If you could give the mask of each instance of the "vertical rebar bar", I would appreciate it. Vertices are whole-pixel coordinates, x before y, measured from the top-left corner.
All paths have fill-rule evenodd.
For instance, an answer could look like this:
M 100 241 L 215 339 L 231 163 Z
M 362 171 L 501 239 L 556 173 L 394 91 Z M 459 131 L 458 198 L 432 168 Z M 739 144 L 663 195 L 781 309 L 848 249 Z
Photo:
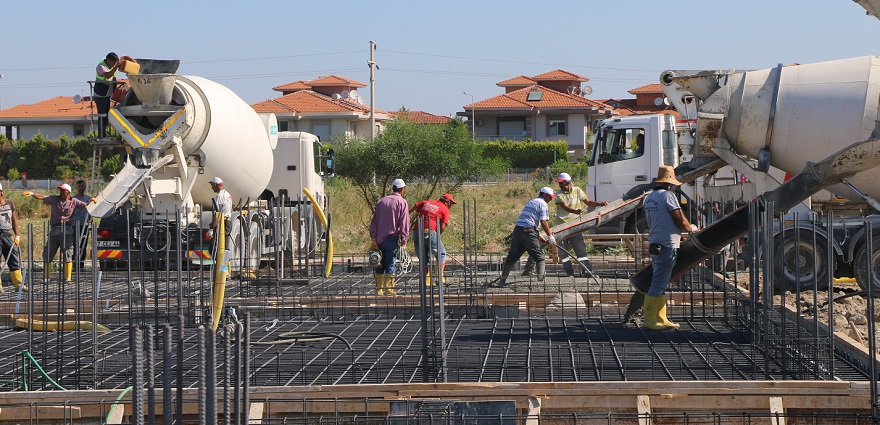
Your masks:
M 235 330 L 234 363 L 233 367 L 234 375 L 232 380 L 233 386 L 233 397 L 234 411 L 233 413 L 235 425 L 241 425 L 241 397 L 242 393 L 241 378 L 241 368 L 243 352 L 242 351 L 243 327 L 240 323 L 235 323 Z
M 177 346 L 176 369 L 176 424 L 182 424 L 183 420 L 183 412 L 184 392 L 183 388 L 184 362 L 184 317 L 182 314 L 177 316 Z
M 132 423 L 137 425 L 142 424 L 144 419 L 143 404 L 143 381 L 142 383 L 144 369 L 143 352 L 143 333 L 140 327 L 131 327 L 132 331 L 132 371 Z
M 230 361 L 231 363 L 231 344 L 230 339 L 232 334 L 231 329 L 232 325 L 228 325 L 223 328 L 223 381 L 223 407 L 224 425 L 230 424 L 231 413 L 230 412 L 230 392 L 231 370 Z
M 151 425 L 156 423 L 156 416 L 155 407 L 156 403 L 155 382 L 155 366 L 154 362 L 155 356 L 155 346 L 154 329 L 152 325 L 147 325 L 145 329 L 146 331 L 146 352 L 145 361 L 147 377 L 147 397 L 148 421 Z
M 874 261 L 872 261 L 874 250 L 879 248 L 873 247 L 873 235 L 876 230 L 868 220 L 865 224 L 866 229 L 864 246 L 866 258 L 864 259 L 867 269 L 867 283 L 867 304 L 866 315 L 868 318 L 868 328 L 867 330 L 869 351 L 869 365 L 872 418 L 876 424 L 880 418 L 880 402 L 878 402 L 877 376 L 878 370 L 878 366 L 873 354 L 877 353 L 876 332 L 875 294 L 876 290 L 875 285 L 876 273 Z
M 206 329 L 204 325 L 199 325 L 197 332 L 197 384 L 198 392 L 197 401 L 198 421 L 200 425 L 206 425 L 206 391 L 206 378 L 205 371 L 206 367 L 205 362 L 206 355 L 205 351 L 206 347 Z
M 172 328 L 169 322 L 163 325 L 163 415 L 163 425 L 172 425 L 173 421 L 172 386 L 172 346 Z
M 217 406 L 216 394 L 217 390 L 216 371 L 216 361 L 215 332 L 210 329 L 206 329 L 206 337 L 205 341 L 206 347 L 206 386 L 206 424 L 211 425 L 216 424 L 217 420 L 216 408 Z M 224 237 L 222 234 L 218 237 Z
M 250 385 L 250 364 L 251 360 L 250 351 L 250 334 L 251 330 L 250 317 L 250 313 L 246 312 L 244 316 L 244 335 L 243 352 L 244 356 L 243 361 L 243 386 L 242 409 L 242 424 L 247 424 L 248 422 L 249 395 Z

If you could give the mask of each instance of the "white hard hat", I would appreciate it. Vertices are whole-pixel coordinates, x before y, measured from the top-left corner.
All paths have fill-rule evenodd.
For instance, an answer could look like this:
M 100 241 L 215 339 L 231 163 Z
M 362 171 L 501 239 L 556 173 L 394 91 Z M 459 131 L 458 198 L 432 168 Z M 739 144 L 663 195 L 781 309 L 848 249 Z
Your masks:
M 2 183 L 0 183 L 0 191 L 4 190 L 3 189 Z
M 399 178 L 392 181 L 392 187 L 398 189 L 406 187 L 406 183 L 401 179 Z
M 209 183 L 214 184 L 221 184 L 223 183 L 222 179 L 218 177 L 215 177 L 211 179 Z
M 70 185 L 65 183 L 58 186 L 58 188 L 65 190 L 69 192 L 71 191 L 71 187 Z

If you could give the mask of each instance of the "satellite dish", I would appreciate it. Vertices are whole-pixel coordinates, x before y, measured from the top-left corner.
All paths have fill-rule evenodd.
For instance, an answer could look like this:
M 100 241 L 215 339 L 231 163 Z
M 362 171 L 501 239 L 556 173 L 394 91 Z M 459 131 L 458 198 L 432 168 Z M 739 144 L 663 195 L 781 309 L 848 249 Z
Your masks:
M 73 101 L 75 104 L 79 104 L 82 100 L 82 96 L 78 94 L 73 97 Z
M 363 105 L 365 104 L 365 98 L 362 96 L 358 94 L 357 98 L 356 99 L 358 104 Z
M 654 105 L 659 107 L 660 106 L 664 104 L 664 100 L 662 97 L 658 97 L 654 99 Z
M 591 86 L 589 86 L 585 85 L 581 90 L 582 94 L 585 96 L 592 94 L 592 90 Z
M 334 94 L 331 96 L 334 100 L 338 100 L 341 99 L 342 96 L 339 94 Z
M 359 95 L 359 94 L 356 89 L 352 89 L 349 93 L 349 97 L 353 99 L 356 99 Z
M 350 92 L 347 90 L 343 90 L 340 94 L 341 98 L 344 99 L 348 99 L 350 95 Z

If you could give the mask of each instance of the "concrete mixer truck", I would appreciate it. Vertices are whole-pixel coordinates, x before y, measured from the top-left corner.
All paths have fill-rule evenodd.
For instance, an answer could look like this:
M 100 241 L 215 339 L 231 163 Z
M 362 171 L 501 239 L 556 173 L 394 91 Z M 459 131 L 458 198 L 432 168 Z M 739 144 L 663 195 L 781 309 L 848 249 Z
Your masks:
M 201 77 L 175 75 L 179 62 L 140 59 L 140 74 L 130 76 L 131 90 L 119 104 L 110 110 L 108 121 L 122 137 L 106 142 L 123 146 L 126 152 L 124 166 L 97 197 L 98 202 L 88 208 L 92 217 L 102 217 L 96 242 L 101 268 L 120 267 L 132 261 L 132 268 L 168 265 L 173 268 L 186 261 L 200 265 L 214 263 L 213 245 L 205 233 L 211 222 L 211 205 L 214 194 L 207 182 L 217 175 L 222 179 L 236 206 L 232 219 L 230 258 L 231 267 L 256 269 L 264 255 L 272 253 L 305 254 L 314 249 L 323 230 L 303 189 L 322 207 L 325 201 L 318 138 L 308 133 L 278 131 L 274 114 L 259 115 L 246 103 L 226 87 Z
M 597 199 L 612 199 L 613 192 L 649 181 L 660 164 L 678 166 L 677 171 L 696 184 L 706 184 L 708 176 L 722 167 L 733 167 L 749 184 L 697 188 L 697 192 L 718 199 L 736 197 L 746 201 L 777 186 L 785 173 L 796 174 L 812 163 L 859 142 L 880 137 L 880 57 L 860 57 L 819 63 L 785 66 L 753 71 L 666 71 L 660 76 L 665 96 L 684 117 L 696 116 L 692 131 L 676 134 L 672 118 L 660 116 L 628 117 L 606 120 L 599 132 L 590 161 L 590 175 Z M 853 273 L 861 286 L 866 289 L 870 281 L 880 289 L 880 206 L 880 169 L 874 168 L 859 173 L 827 189 L 837 196 L 871 205 L 872 209 L 857 217 L 835 219 L 830 227 L 806 213 L 790 216 L 774 229 L 774 275 L 777 286 L 787 289 L 827 286 L 829 276 Z M 637 131 L 646 135 L 639 153 L 613 149 L 634 138 Z M 616 217 L 625 217 L 638 209 L 634 203 L 612 203 Z M 873 224 L 872 244 L 867 243 L 867 224 Z M 554 229 L 558 237 L 571 229 Z M 720 194 L 719 189 L 727 189 L 727 195 Z M 642 164 L 634 168 L 628 164 Z

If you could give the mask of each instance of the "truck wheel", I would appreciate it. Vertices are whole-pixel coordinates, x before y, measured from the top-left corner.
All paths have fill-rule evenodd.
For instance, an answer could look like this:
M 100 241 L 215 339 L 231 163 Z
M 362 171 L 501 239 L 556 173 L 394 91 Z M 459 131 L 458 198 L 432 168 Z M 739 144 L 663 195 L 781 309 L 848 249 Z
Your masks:
M 855 268 L 855 276 L 857 281 L 861 288 L 868 290 L 868 282 L 873 281 L 875 297 L 880 296 L 880 234 L 875 234 L 872 241 L 873 251 L 869 260 L 867 250 L 867 244 L 863 244 L 856 252 L 854 260 Z
M 828 278 L 831 268 L 827 260 L 827 242 L 824 236 L 818 235 L 807 229 L 788 230 L 785 234 L 783 242 L 778 234 L 774 239 L 774 286 L 781 291 L 792 291 L 814 289 L 825 290 L 828 286 Z

